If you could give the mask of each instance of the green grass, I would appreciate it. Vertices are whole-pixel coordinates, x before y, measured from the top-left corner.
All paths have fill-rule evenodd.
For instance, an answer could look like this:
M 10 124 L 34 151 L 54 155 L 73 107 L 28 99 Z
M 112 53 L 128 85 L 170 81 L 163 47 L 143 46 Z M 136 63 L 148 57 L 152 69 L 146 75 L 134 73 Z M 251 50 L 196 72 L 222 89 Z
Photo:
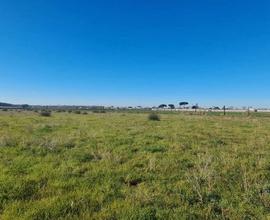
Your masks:
M 244 114 L 233 114 L 225 116 L 205 114 L 160 113 L 162 121 L 148 121 L 148 113 L 91 113 L 87 115 L 63 113 L 52 113 L 52 117 L 41 117 L 36 112 L 17 112 L 0 112 L 0 219 L 144 219 L 263 219 L 270 218 L 270 114 L 254 114 L 249 117 Z

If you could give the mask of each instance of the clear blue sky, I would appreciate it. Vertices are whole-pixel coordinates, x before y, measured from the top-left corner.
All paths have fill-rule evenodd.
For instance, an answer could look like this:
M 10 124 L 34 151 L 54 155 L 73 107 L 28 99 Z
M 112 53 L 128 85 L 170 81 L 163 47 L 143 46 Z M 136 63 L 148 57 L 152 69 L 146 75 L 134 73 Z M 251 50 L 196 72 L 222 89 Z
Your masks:
M 177 103 L 181 101 L 187 101 L 205 106 L 222 105 L 270 107 L 270 0 L 174 0 L 98 0 L 94 1 L 70 0 L 1 0 L 0 5 L 0 101 L 16 103 L 45 104 L 84 104 L 123 105 L 157 105 L 161 103 Z

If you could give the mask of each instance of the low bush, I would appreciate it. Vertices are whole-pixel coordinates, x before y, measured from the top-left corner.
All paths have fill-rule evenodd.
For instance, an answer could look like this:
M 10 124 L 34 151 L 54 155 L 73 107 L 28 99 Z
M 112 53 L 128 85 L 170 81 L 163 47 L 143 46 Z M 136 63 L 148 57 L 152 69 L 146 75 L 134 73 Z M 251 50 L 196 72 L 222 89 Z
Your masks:
M 49 111 L 41 111 L 40 114 L 40 116 L 46 117 L 50 117 L 51 116 L 51 112 Z
M 160 121 L 160 119 L 159 115 L 158 115 L 155 113 L 151 113 L 150 115 L 149 113 L 148 120 L 155 121 Z

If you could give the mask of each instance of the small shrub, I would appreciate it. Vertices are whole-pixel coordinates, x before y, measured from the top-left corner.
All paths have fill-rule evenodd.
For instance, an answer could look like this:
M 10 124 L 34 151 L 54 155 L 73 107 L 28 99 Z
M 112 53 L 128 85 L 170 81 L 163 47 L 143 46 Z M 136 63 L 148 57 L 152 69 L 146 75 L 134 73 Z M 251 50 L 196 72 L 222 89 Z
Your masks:
M 93 110 L 93 113 L 106 113 L 106 111 L 104 110 Z
M 94 156 L 90 154 L 86 153 L 78 153 L 80 154 L 76 154 L 75 157 L 80 163 L 84 163 L 89 162 L 93 160 L 94 160 Z
M 142 182 L 143 182 L 143 181 L 142 177 L 136 174 L 130 174 L 124 179 L 124 183 L 131 187 L 135 187 L 136 186 Z
M 86 112 L 81 113 L 84 115 L 85 115 L 89 114 Z
M 50 117 L 51 116 L 51 112 L 49 111 L 41 111 L 40 114 L 40 116 L 46 117 Z
M 166 151 L 167 150 L 163 147 L 159 146 L 154 146 L 150 147 L 146 147 L 145 150 L 146 151 L 152 153 L 156 153 L 161 152 L 161 153 Z
M 81 111 L 77 110 L 73 112 L 76 114 L 81 114 Z
M 155 113 L 151 113 L 150 115 L 149 113 L 148 120 L 155 121 L 160 121 L 160 119 L 159 115 L 158 115 Z

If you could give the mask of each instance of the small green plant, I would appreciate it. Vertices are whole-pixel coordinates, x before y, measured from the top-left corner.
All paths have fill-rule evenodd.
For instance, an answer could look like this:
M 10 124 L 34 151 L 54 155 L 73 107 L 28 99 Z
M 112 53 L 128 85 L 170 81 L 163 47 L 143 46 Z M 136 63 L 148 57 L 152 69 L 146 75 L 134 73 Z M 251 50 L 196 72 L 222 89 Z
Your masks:
M 160 121 L 160 119 L 159 115 L 156 114 L 156 113 L 152 113 L 148 115 L 148 120 L 153 121 Z
M 76 114 L 81 114 L 81 111 L 77 110 L 73 112 Z

